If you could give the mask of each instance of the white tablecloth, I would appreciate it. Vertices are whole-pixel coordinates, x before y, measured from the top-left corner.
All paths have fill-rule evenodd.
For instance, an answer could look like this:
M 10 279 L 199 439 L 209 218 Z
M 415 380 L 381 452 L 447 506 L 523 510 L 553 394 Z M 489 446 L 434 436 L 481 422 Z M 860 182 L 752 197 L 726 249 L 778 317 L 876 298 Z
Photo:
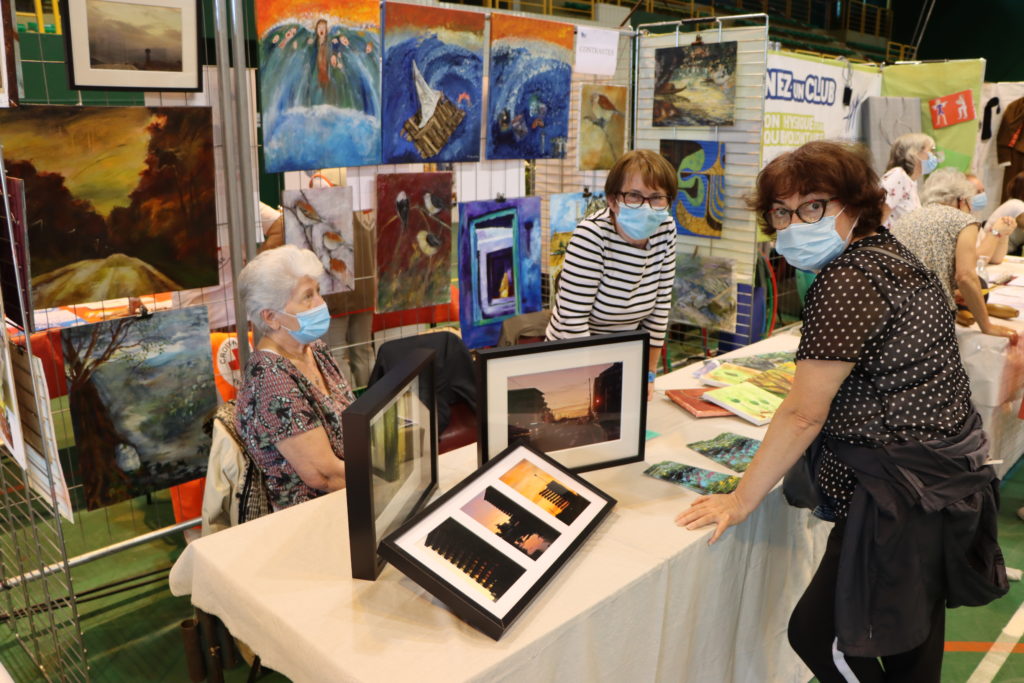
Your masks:
M 708 530 L 690 532 L 673 525 L 673 517 L 697 496 L 683 488 L 641 475 L 648 463 L 669 459 L 729 472 L 684 446 L 729 430 L 760 438 L 764 430 L 734 418 L 694 419 L 659 394 L 650 405 L 648 427 L 662 435 L 648 442 L 647 462 L 589 472 L 583 476 L 618 500 L 610 515 L 498 643 L 458 620 L 445 607 L 389 565 L 376 582 L 350 579 L 345 492 L 338 492 L 194 542 L 187 547 L 171 571 L 171 589 L 176 595 L 191 594 L 194 605 L 221 618 L 234 635 L 249 644 L 268 666 L 297 681 L 741 681 L 806 682 L 811 676 L 789 647 L 785 634 L 788 617 L 820 559 L 829 526 L 786 504 L 776 489 L 746 523 L 730 530 L 715 546 L 707 547 Z M 475 469 L 475 445 L 441 456 L 440 485 L 443 491 Z M 658 389 L 695 385 L 688 368 L 658 379 Z M 736 353 L 740 355 L 772 350 L 794 341 L 777 337 Z

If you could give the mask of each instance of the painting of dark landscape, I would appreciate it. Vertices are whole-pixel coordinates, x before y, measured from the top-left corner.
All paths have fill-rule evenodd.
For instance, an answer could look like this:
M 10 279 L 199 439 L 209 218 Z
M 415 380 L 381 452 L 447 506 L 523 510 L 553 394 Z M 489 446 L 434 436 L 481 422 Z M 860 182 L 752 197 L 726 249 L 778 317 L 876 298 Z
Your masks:
M 93 509 L 204 476 L 211 439 L 201 426 L 211 416 L 217 405 L 206 306 L 198 306 L 158 313 L 147 317 L 134 316 L 63 329 L 61 335 L 71 414 L 87 508 Z
M 464 506 L 462 510 L 489 530 L 532 559 L 537 560 L 549 546 L 560 536 L 558 532 L 493 487 L 488 487 Z
M 86 0 L 90 64 L 91 68 L 148 71 L 182 71 L 182 10 L 175 7 L 118 2 L 106 0 Z
M 211 109 L 203 107 L 96 107 L 30 106 L 0 110 L 0 124 L 9 174 L 21 178 L 25 185 L 33 306 L 43 308 L 216 285 L 218 281 L 214 171 Z
M 537 449 L 545 453 L 618 439 L 620 437 L 623 363 L 614 362 L 508 377 L 508 438 L 510 443 L 516 439 L 525 439 Z

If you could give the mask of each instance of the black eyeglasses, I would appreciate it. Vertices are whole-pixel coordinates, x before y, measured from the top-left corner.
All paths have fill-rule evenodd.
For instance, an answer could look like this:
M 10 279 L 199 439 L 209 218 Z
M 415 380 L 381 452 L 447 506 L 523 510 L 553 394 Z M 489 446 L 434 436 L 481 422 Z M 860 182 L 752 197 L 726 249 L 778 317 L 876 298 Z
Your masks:
M 619 193 L 623 203 L 626 207 L 635 209 L 642 207 L 646 201 L 652 209 L 657 210 L 667 209 L 669 206 L 669 197 L 662 194 L 655 194 L 647 197 L 637 192 L 629 191 L 631 192 L 623 192 Z
M 828 204 L 839 197 L 831 197 L 827 199 L 818 199 L 810 200 L 801 204 L 794 210 L 789 209 L 783 206 L 777 206 L 764 213 L 764 218 L 769 225 L 776 229 L 784 229 L 791 224 L 794 213 L 805 223 L 813 223 L 819 221 L 824 216 Z

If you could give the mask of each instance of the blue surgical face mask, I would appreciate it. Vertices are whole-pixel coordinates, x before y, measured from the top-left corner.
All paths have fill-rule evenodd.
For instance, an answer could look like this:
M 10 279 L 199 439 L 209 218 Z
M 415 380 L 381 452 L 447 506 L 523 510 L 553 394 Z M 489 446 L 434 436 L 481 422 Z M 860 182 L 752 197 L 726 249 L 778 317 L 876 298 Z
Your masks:
M 327 305 L 324 303 L 314 308 L 297 314 L 287 313 L 283 311 L 279 313 L 293 317 L 299 322 L 300 327 L 296 330 L 284 328 L 293 338 L 301 344 L 309 344 L 323 336 L 327 332 L 330 322 L 330 316 Z
M 981 211 L 987 206 L 987 196 L 985 192 L 981 192 L 971 197 L 970 202 L 972 211 Z
M 815 223 L 795 223 L 777 233 L 776 250 L 793 267 L 804 270 L 818 271 L 845 250 L 853 234 L 853 228 L 844 241 L 835 230 L 836 218 L 845 210 L 845 206 L 839 213 L 833 216 L 825 216 Z
M 932 152 L 930 152 L 928 157 L 922 161 L 922 173 L 925 175 L 932 173 L 937 167 L 939 163 L 938 157 Z
M 669 218 L 668 209 L 655 210 L 645 205 L 635 208 L 631 208 L 620 203 L 616 218 L 616 222 L 626 236 L 634 240 L 644 240 L 650 237 L 664 221 Z

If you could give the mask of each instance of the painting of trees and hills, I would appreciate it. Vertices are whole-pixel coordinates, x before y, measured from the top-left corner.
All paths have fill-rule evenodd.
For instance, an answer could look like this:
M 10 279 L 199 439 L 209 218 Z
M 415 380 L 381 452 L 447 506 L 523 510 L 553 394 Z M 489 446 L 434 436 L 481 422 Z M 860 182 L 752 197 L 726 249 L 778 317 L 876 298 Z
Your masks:
M 34 106 L 0 110 L 0 121 L 8 173 L 24 180 L 27 205 L 27 226 L 33 305 L 42 308 L 209 286 L 218 284 L 212 120 L 209 107 L 84 107 Z
M 205 305 L 157 313 L 148 317 L 127 317 L 61 330 L 71 414 L 87 508 L 93 509 L 204 476 L 211 438 L 201 428 L 217 406 L 207 315 Z

